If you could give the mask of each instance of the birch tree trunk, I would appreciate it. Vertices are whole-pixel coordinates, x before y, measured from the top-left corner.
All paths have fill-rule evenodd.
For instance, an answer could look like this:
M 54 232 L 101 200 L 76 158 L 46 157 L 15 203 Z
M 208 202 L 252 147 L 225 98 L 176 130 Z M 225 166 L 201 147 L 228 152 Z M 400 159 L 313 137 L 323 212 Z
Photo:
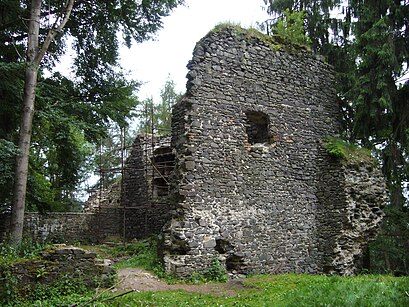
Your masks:
M 31 137 L 32 124 L 34 113 L 35 93 L 37 84 L 38 66 L 35 61 L 38 50 L 38 44 L 40 24 L 41 0 L 33 0 L 31 6 L 28 35 L 27 60 L 27 64 L 25 74 L 25 78 L 23 104 L 19 135 L 19 153 L 16 159 L 16 167 L 15 180 L 13 194 L 12 212 L 11 219 L 10 239 L 12 244 L 19 244 L 22 239 L 25 205 L 28 171 L 28 166 Z
M 12 208 L 10 235 L 10 243 L 17 245 L 22 241 L 24 218 L 26 195 L 31 137 L 38 73 L 40 63 L 56 35 L 61 32 L 68 20 L 75 0 L 68 0 L 62 14 L 56 18 L 55 24 L 50 28 L 46 38 L 41 49 L 39 49 L 39 37 L 41 17 L 41 0 L 32 0 L 31 4 L 28 34 L 27 57 L 27 63 L 25 75 L 23 106 L 20 125 L 19 138 L 19 153 L 16 159 L 16 168 Z

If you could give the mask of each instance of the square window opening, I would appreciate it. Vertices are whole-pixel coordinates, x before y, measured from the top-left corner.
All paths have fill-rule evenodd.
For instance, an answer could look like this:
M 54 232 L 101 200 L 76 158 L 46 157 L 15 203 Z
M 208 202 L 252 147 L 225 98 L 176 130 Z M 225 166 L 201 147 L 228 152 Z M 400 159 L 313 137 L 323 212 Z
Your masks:
M 250 112 L 246 112 L 247 121 L 246 124 L 246 131 L 248 138 L 248 142 L 252 145 L 258 143 L 269 143 L 269 119 L 268 115 L 262 112 L 257 112 L 254 111 Z

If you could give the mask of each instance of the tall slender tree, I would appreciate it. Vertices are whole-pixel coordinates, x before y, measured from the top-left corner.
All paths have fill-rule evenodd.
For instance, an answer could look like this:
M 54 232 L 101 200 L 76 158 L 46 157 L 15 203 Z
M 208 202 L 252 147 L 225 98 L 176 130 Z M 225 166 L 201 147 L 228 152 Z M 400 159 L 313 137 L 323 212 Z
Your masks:
M 182 94 L 176 92 L 175 87 L 175 82 L 168 77 L 168 78 L 160 91 L 161 102 L 157 103 L 154 102 L 152 97 L 145 99 L 141 106 L 140 105 L 141 109 L 139 113 L 139 117 L 141 120 L 139 126 L 139 132 L 150 133 L 153 131 L 155 134 L 164 135 L 169 135 L 171 131 L 171 124 L 172 108 L 179 100 L 182 96 Z
M 77 53 L 75 63 L 77 79 L 77 83 L 81 85 L 81 94 L 89 101 L 93 101 L 95 108 L 100 108 L 104 102 L 98 90 L 102 89 L 105 82 L 110 79 L 109 72 L 116 72 L 115 67 L 118 63 L 118 32 L 122 32 L 124 43 L 129 47 L 133 40 L 139 42 L 149 38 L 162 25 L 161 18 L 169 14 L 172 9 L 183 2 L 183 0 L 168 0 L 138 1 L 126 0 L 102 1 L 68 0 L 63 2 L 55 0 L 33 0 L 29 1 L 5 1 L 0 3 L 0 7 L 8 10 L 0 16 L 1 35 L 4 39 L 2 47 L 13 47 L 19 57 L 15 62 L 22 62 L 22 46 L 25 46 L 25 69 L 23 103 L 19 136 L 19 153 L 16 160 L 15 186 L 13 195 L 11 233 L 10 241 L 17 243 L 21 242 L 25 206 L 29 156 L 38 76 L 42 67 L 52 68 L 55 62 L 64 50 L 64 39 L 68 35 L 74 38 L 74 47 Z M 5 56 L 1 56 L 1 61 L 11 62 Z M 20 24 L 10 18 L 10 16 L 16 17 Z M 29 30 L 23 29 L 26 23 Z M 105 98 L 109 100 L 109 92 Z
M 18 146 L 20 150 L 16 160 L 16 169 L 13 196 L 10 239 L 12 243 L 20 243 L 22 239 L 27 184 L 29 156 L 31 140 L 32 123 L 34 114 L 34 107 L 39 67 L 41 62 L 51 43 L 57 34 L 62 31 L 70 16 L 74 4 L 74 0 L 69 0 L 66 4 L 61 14 L 57 19 L 53 27 L 49 31 L 41 48 L 39 48 L 39 37 L 41 17 L 41 10 L 42 0 L 33 0 L 31 3 L 30 15 L 28 27 L 27 63 L 25 72 L 24 87 L 23 106 L 22 111 Z

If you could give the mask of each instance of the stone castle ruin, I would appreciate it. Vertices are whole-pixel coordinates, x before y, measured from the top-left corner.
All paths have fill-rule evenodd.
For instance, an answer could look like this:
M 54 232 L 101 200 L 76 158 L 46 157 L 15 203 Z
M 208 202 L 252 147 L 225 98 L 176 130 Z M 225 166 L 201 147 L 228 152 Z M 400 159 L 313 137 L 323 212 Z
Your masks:
M 206 270 L 214 259 L 218 259 L 232 274 L 295 272 L 300 273 L 330 273 L 351 274 L 356 272 L 358 263 L 369 240 L 374 237 L 383 215 L 382 209 L 387 200 L 385 183 L 378 169 L 370 163 L 356 161 L 349 164 L 328 155 L 322 145 L 324 138 L 340 132 L 340 112 L 337 102 L 332 68 L 321 58 L 301 48 L 289 50 L 261 34 L 232 27 L 220 27 L 212 31 L 197 43 L 190 63 L 186 95 L 173 109 L 171 140 L 155 139 L 151 149 L 143 149 L 145 135 L 137 138 L 123 180 L 123 208 L 133 208 L 134 216 L 128 213 L 128 237 L 143 237 L 153 233 L 161 233 L 163 259 L 167 270 L 182 276 Z
M 124 169 L 121 187 L 113 189 L 115 195 L 98 193 L 98 211 L 70 214 L 26 215 L 26 227 L 36 238 L 45 239 L 55 236 L 73 240 L 105 241 L 114 236 L 126 239 L 142 238 L 155 234 L 161 235 L 160 249 L 167 271 L 182 277 L 207 270 L 215 258 L 233 275 L 256 273 L 327 273 L 350 274 L 357 272 L 360 260 L 369 240 L 374 238 L 383 216 L 382 209 L 387 201 L 387 193 L 384 179 L 375 164 L 364 160 L 345 161 L 327 154 L 322 142 L 329 136 L 337 135 L 340 130 L 340 112 L 334 87 L 333 69 L 320 57 L 304 49 L 284 46 L 257 32 L 236 27 L 225 26 L 216 28 L 197 43 L 189 65 L 187 92 L 173 110 L 172 135 L 166 138 L 152 135 L 142 135 L 136 138 Z

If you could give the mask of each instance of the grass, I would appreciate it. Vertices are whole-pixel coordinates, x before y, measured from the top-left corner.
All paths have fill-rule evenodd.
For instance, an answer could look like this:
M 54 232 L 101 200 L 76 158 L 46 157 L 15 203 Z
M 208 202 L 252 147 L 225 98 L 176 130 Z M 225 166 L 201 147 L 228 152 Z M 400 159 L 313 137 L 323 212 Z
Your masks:
M 272 276 L 259 276 L 246 279 L 245 284 L 254 288 L 237 291 L 237 297 L 225 296 L 213 296 L 208 294 L 190 293 L 179 291 L 133 293 L 115 299 L 100 306 L 409 306 L 409 298 L 406 292 L 409 292 L 409 277 L 376 276 L 370 275 L 351 277 L 298 275 L 294 274 L 285 274 Z
M 97 306 L 201 306 L 337 306 L 409 306 L 409 277 L 397 277 L 377 275 L 366 275 L 351 277 L 311 275 L 282 274 L 270 276 L 258 276 L 249 278 L 244 281 L 248 288 L 237 291 L 237 296 L 214 296 L 209 294 L 189 293 L 184 291 L 140 292 L 131 293 L 106 302 L 101 301 L 114 297 L 112 293 L 105 294 L 98 298 L 92 305 Z M 84 304 L 92 299 L 92 293 L 81 296 L 71 294 L 60 299 L 52 298 L 46 300 L 33 302 L 30 306 L 63 306 L 78 303 Z
M 157 238 L 152 237 L 147 239 L 125 243 L 121 243 L 110 245 L 81 246 L 82 248 L 96 252 L 98 258 L 106 258 L 113 259 L 115 262 L 114 266 L 118 269 L 123 268 L 142 268 L 153 273 L 159 277 L 173 283 L 177 280 L 172 276 L 165 273 L 163 266 L 157 252 Z
M 150 292 L 135 292 L 104 302 L 103 301 L 117 295 L 108 291 L 92 302 L 91 306 L 409 306 L 409 277 L 395 277 L 387 275 L 361 275 L 353 277 L 327 276 L 321 275 L 281 274 L 283 275 L 267 275 L 250 277 L 242 281 L 248 287 L 236 291 L 236 296 L 219 296 L 208 294 L 186 292 L 181 290 L 176 291 Z M 116 268 L 141 267 L 151 271 L 161 276 L 163 269 L 156 254 L 156 240 L 152 239 L 123 244 L 87 246 L 81 246 L 95 251 L 100 258 L 117 258 Z M 17 306 L 69 306 L 75 304 L 82 307 L 94 297 L 95 291 L 85 289 L 79 284 L 66 283 L 62 278 L 60 283 L 52 288 L 48 285 L 37 289 L 35 299 L 30 301 L 16 300 Z M 220 288 L 226 285 L 221 283 Z M 218 275 L 218 271 L 212 273 Z
M 301 44 L 295 43 L 290 43 L 285 39 L 278 35 L 268 35 L 261 32 L 257 29 L 253 27 L 248 28 L 243 28 L 240 24 L 236 23 L 228 22 L 217 24 L 210 32 L 216 33 L 224 31 L 227 29 L 231 30 L 233 34 L 237 35 L 241 38 L 245 37 L 244 38 L 249 41 L 254 40 L 262 41 L 263 42 L 270 47 L 273 51 L 282 50 L 289 52 L 310 51 L 309 47 Z

